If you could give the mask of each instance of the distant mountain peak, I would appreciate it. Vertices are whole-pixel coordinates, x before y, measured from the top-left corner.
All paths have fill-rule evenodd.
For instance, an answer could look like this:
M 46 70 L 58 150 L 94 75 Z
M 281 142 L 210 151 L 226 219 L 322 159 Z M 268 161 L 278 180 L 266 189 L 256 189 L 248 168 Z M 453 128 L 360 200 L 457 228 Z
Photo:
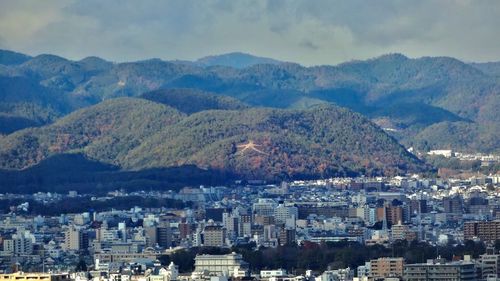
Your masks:
M 90 70 L 104 70 L 109 69 L 114 64 L 99 57 L 94 56 L 90 56 L 85 58 L 78 61 L 79 64 L 85 67 L 85 69 Z
M 404 61 L 409 59 L 408 57 L 400 53 L 388 53 L 390 54 L 385 54 L 378 57 L 374 58 L 374 60 L 379 60 L 396 61 Z
M 109 62 L 99 57 L 95 56 L 89 56 L 87 57 L 86 57 L 80 60 L 79 62 Z
M 0 48 L 0 65 L 16 65 L 21 64 L 32 58 L 30 56 L 20 53 L 8 50 L 1 50 Z
M 202 66 L 226 66 L 240 69 L 252 66 L 258 64 L 281 64 L 282 62 L 274 59 L 263 57 L 255 56 L 250 54 L 239 52 L 232 52 L 224 54 L 208 56 L 201 58 L 195 61 L 195 64 Z

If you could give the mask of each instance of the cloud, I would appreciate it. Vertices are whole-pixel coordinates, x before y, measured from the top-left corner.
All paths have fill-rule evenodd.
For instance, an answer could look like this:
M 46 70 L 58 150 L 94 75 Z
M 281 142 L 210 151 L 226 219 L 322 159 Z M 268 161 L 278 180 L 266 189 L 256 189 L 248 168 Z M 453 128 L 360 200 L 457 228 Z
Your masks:
M 52 53 L 75 59 L 96 55 L 116 61 L 125 61 L 157 57 L 165 59 L 194 59 L 207 55 L 235 51 L 241 51 L 309 65 L 318 64 L 333 64 L 352 59 L 363 59 L 391 52 L 400 52 L 413 57 L 422 56 L 453 56 L 466 61 L 477 61 L 500 60 L 500 38 L 497 34 L 497 28 L 500 24 L 500 2 L 493 0 L 476 1 L 458 0 L 429 0 L 413 1 L 391 0 L 370 1 L 300 0 L 212 0 L 204 1 L 188 0 L 154 1 L 111 0 L 105 1 L 20 0 L 0 2 L 0 35 L 3 47 L 31 54 Z
M 319 48 L 320 47 L 309 40 L 305 39 L 307 40 L 303 40 L 300 44 L 300 46 L 301 46 L 308 49 L 313 50 L 318 50 Z

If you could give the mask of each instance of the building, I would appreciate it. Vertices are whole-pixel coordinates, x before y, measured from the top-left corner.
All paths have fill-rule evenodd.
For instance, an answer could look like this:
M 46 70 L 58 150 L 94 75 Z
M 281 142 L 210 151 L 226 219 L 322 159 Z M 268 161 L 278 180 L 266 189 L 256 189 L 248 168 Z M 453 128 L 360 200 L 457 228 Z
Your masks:
M 500 277 L 500 255 L 495 253 L 495 252 L 494 248 L 487 248 L 487 252 L 484 254 L 480 256 L 478 270 L 482 279 L 485 280 L 489 278 L 496 278 Z
M 88 234 L 87 232 L 81 229 L 74 226 L 71 226 L 70 228 L 65 231 L 64 249 L 67 250 L 74 250 L 76 251 L 85 249 L 89 247 L 89 243 Z
M 404 258 L 389 258 L 385 257 L 374 260 L 370 260 L 370 268 L 371 276 L 376 279 L 378 278 L 397 277 L 403 277 Z
M 279 244 L 283 246 L 284 245 L 291 244 L 295 243 L 296 239 L 296 230 L 294 229 L 290 229 L 282 228 L 284 229 L 280 229 L 278 238 Z
M 361 278 L 371 276 L 371 262 L 365 262 L 365 264 L 360 266 L 358 266 L 357 270 L 357 274 L 358 278 Z
M 392 226 L 391 231 L 392 239 L 393 241 L 398 240 L 403 240 L 412 241 L 417 239 L 417 235 L 416 231 L 412 231 L 409 227 L 408 225 L 404 225 L 400 223 L 397 224 Z
M 242 236 L 246 236 L 248 237 L 252 235 L 252 216 L 250 215 L 242 215 L 240 216 L 239 231 L 239 235 Z
M 495 241 L 500 239 L 500 221 L 478 221 L 474 222 L 465 222 L 463 227 L 464 235 L 464 240 L 471 240 L 477 238 L 481 239 L 483 241 Z
M 3 248 L 5 252 L 13 254 L 29 255 L 33 254 L 33 246 L 32 239 L 29 237 L 25 235 L 21 234 L 14 234 L 11 239 L 5 239 L 3 242 Z
M 402 222 L 404 221 L 403 214 L 403 208 L 400 206 L 384 206 L 386 207 L 381 207 L 377 208 L 376 214 L 377 216 L 377 221 L 383 221 L 385 216 L 386 221 L 392 225 L 399 223 L 397 222 Z
M 287 275 L 287 271 L 283 269 L 278 269 L 276 270 L 261 270 L 260 273 L 260 278 L 265 279 L 271 278 L 274 277 L 282 277 Z
M 239 236 L 239 216 L 229 213 L 224 213 L 223 216 L 223 225 L 226 230 L 226 234 L 228 235 L 228 238 L 233 239 Z
M 144 252 L 146 253 L 98 253 L 94 254 L 94 260 L 104 263 L 124 262 L 131 263 L 138 259 L 143 259 L 154 260 L 158 259 L 160 255 L 156 253 L 150 253 Z
M 463 201 L 461 196 L 457 195 L 455 195 L 455 196 L 443 198 L 443 204 L 444 212 L 446 213 L 450 213 L 459 214 L 463 213 Z
M 146 279 L 146 281 L 171 281 L 178 280 L 179 274 L 178 268 L 172 261 L 167 268 L 162 268 L 157 271 L 159 272 L 154 272 L 154 274 L 149 275 Z
M 451 150 L 431 150 L 426 154 L 431 155 L 438 155 L 443 156 L 447 158 L 453 157 L 454 155 L 453 151 Z
M 276 202 L 270 199 L 259 199 L 258 202 L 254 203 L 253 206 L 253 213 L 259 216 L 273 216 L 275 212 L 275 210 L 277 206 Z
M 274 210 L 275 223 L 279 224 L 285 224 L 287 220 L 288 219 L 292 219 L 294 220 L 298 218 L 298 208 L 294 206 L 286 206 L 282 204 L 278 205 Z
M 419 200 L 411 200 L 410 203 L 410 210 L 411 214 L 417 214 L 428 213 L 427 200 L 421 199 Z
M 313 280 L 318 281 L 346 281 L 353 280 L 354 276 L 354 271 L 353 271 L 349 268 L 344 268 L 346 269 L 329 270 L 325 271 L 319 276 L 318 276 Z
M 458 261 L 446 263 L 439 261 L 431 260 L 426 263 L 416 264 L 409 264 L 404 266 L 403 281 L 408 281 L 476 281 L 476 275 L 475 264 L 469 261 Z
M 33 273 L 15 272 L 17 273 L 7 274 L 0 274 L 0 281 L 70 281 L 70 277 L 69 274 L 61 274 L 39 273 Z
M 163 225 L 156 228 L 157 234 L 157 242 L 159 246 L 165 248 L 169 248 L 172 244 L 172 232 L 169 223 L 163 224 Z
M 158 242 L 158 234 L 157 227 L 155 226 L 146 226 L 145 228 L 144 226 L 144 230 L 146 238 L 146 245 L 149 247 L 155 247 Z
M 204 230 L 204 241 L 203 245 L 205 246 L 216 247 L 220 247 L 225 246 L 225 241 L 226 233 L 225 229 L 221 226 L 217 226 L 213 225 L 214 226 L 206 226 Z
M 225 255 L 197 255 L 195 258 L 195 272 L 202 272 L 207 271 L 211 275 L 219 276 L 222 275 L 229 276 L 233 276 L 235 271 L 236 272 L 243 270 L 246 271 L 248 270 L 248 263 L 245 262 L 240 254 L 237 254 L 233 252 L 233 253 Z

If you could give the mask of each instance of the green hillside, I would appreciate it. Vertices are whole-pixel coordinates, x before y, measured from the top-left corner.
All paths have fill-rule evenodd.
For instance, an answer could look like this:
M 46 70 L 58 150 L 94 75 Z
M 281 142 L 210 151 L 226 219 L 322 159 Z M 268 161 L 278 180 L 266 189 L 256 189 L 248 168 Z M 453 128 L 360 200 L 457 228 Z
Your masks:
M 363 174 L 372 175 L 395 174 L 426 169 L 423 165 L 394 140 L 364 117 L 351 111 L 333 106 L 319 106 L 306 110 L 249 109 L 235 110 L 213 110 L 203 111 L 187 116 L 169 106 L 141 99 L 129 98 L 107 100 L 95 106 L 77 111 L 51 125 L 19 131 L 0 139 L 0 168 L 16 170 L 33 167 L 52 156 L 70 153 L 82 153 L 86 158 L 105 164 L 111 164 L 119 169 L 140 171 L 146 169 L 195 165 L 200 168 L 213 170 L 219 173 L 244 178 L 256 178 L 274 180 L 286 178 L 306 178 L 326 176 Z
M 363 61 L 353 61 L 333 66 L 321 66 L 307 67 L 291 63 L 270 63 L 266 60 L 257 60 L 241 61 L 241 55 L 233 54 L 211 57 L 206 65 L 200 62 L 164 61 L 157 59 L 123 63 L 112 63 L 96 57 L 75 61 L 52 55 L 24 56 L 6 51 L 0 51 L 11 63 L 4 65 L 0 63 L 0 72 L 3 94 L 12 97 L 21 93 L 22 100 L 14 104 L 4 99 L 0 101 L 0 117 L 5 125 L 0 126 L 0 133 L 9 133 L 23 128 L 51 123 L 58 118 L 80 108 L 96 104 L 108 99 L 120 97 L 139 97 L 145 93 L 162 89 L 190 89 L 194 93 L 205 92 L 235 98 L 250 106 L 290 109 L 307 109 L 321 104 L 330 103 L 349 108 L 378 122 L 382 120 L 397 126 L 398 133 L 393 135 L 406 146 L 425 147 L 436 149 L 452 146 L 461 151 L 482 152 L 498 152 L 500 148 L 497 142 L 489 140 L 500 139 L 498 107 L 500 103 L 500 81 L 498 77 L 498 63 L 478 64 L 468 64 L 450 57 L 425 57 L 413 59 L 400 54 L 390 54 Z M 171 102 L 176 102 L 182 112 L 192 113 L 207 109 L 228 108 L 218 98 L 196 95 L 187 104 L 187 94 L 177 93 L 175 99 L 170 97 Z M 436 125 L 448 121 L 472 133 L 472 141 L 453 143 L 461 135 L 455 135 L 459 130 L 446 130 L 450 126 Z M 51 98 L 49 103 L 39 101 L 46 93 L 50 93 Z M 432 127 L 432 133 L 450 136 L 435 138 L 432 134 L 423 132 Z
M 159 90 L 146 93 L 140 96 L 145 99 L 164 104 L 172 107 L 184 113 L 189 114 L 195 113 L 201 111 L 213 109 L 230 110 L 237 110 L 247 108 L 249 107 L 237 99 L 218 95 L 194 89 L 166 89 L 164 90 Z
M 50 156 L 62 153 L 75 152 L 82 152 L 92 159 L 111 164 L 118 164 L 120 158 L 126 157 L 127 151 L 137 146 L 149 136 L 159 131 L 163 128 L 177 122 L 182 118 L 183 114 L 174 109 L 164 105 L 140 99 L 121 98 L 107 101 L 97 105 L 77 111 L 51 125 L 38 128 L 32 128 L 16 132 L 2 139 L 0 147 L 0 168 L 9 169 L 21 169 L 33 166 Z

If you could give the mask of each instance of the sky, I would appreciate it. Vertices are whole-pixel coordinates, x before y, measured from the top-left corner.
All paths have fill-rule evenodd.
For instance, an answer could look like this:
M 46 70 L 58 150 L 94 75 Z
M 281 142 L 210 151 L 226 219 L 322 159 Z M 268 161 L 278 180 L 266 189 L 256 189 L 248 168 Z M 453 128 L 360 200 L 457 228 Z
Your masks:
M 433 56 L 450 56 L 469 62 L 500 61 L 500 1 L 496 0 L 364 0 L 252 0 L 180 0 L 176 1 L 90 0 L 81 1 L 71 0 L 0 0 L 0 48 L 12 50 L 33 55 L 49 53 L 76 60 L 89 56 L 97 56 L 116 62 L 131 61 L 151 58 L 192 60 L 205 56 L 238 51 L 308 65 L 334 64 L 357 59 L 366 59 L 389 53 L 401 53 L 410 57 Z

